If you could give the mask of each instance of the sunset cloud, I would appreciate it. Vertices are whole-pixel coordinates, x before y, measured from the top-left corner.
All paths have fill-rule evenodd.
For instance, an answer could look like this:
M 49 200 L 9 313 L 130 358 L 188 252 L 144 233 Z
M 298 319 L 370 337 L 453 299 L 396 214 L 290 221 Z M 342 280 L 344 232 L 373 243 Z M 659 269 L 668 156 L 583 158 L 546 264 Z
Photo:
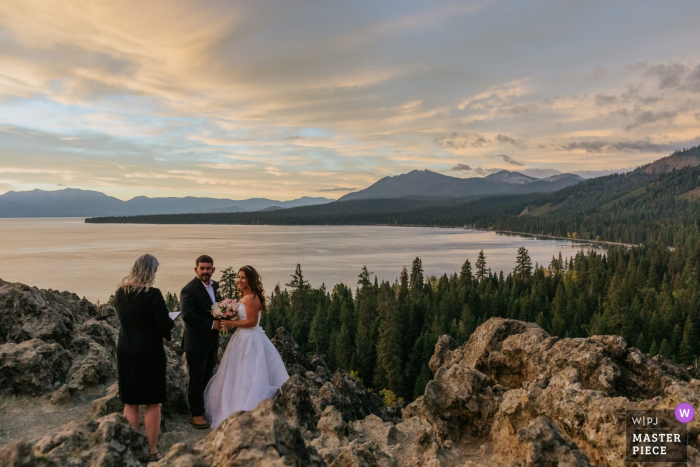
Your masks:
M 0 191 L 65 186 L 95 189 L 125 198 L 143 194 L 154 196 L 274 197 L 285 200 L 322 191 L 330 196 L 365 187 L 382 177 L 422 169 L 482 176 L 503 168 L 591 172 L 645 164 L 675 149 L 700 142 L 700 55 L 696 25 L 700 6 L 689 2 L 676 9 L 650 0 L 603 3 L 487 0 L 381 4 L 367 1 L 344 3 L 295 2 L 155 1 L 91 2 L 87 0 L 6 0 L 0 7 Z M 682 43 L 674 31 L 685 31 Z M 630 27 L 619 28 L 620 17 Z

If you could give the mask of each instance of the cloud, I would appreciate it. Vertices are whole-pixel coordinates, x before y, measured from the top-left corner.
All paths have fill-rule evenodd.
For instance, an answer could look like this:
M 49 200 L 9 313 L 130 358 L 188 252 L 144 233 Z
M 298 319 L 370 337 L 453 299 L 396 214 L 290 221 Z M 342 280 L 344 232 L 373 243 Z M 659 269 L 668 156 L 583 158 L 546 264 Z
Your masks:
M 305 137 L 301 136 L 288 136 L 290 137 L 286 137 L 285 136 L 284 141 L 303 140 L 306 139 Z
M 685 74 L 687 73 L 688 69 L 685 65 L 676 63 L 674 64 L 658 64 L 650 66 L 644 74 L 644 75 L 656 78 L 658 87 L 660 89 L 671 89 L 679 86 Z
M 525 164 L 515 160 L 509 156 L 504 154 L 500 155 L 487 155 L 487 157 L 496 158 L 502 158 L 503 161 L 510 164 L 520 166 L 525 166 L 523 165 Z
M 348 192 L 352 191 L 357 190 L 357 188 L 349 187 L 336 187 L 338 188 L 320 189 L 316 191 L 321 192 Z
M 597 140 L 598 141 L 583 141 L 573 142 L 560 147 L 568 151 L 583 150 L 587 153 L 598 153 L 616 151 L 627 152 L 656 153 L 669 152 L 677 148 L 684 147 L 682 142 L 664 143 L 656 143 L 646 140 L 613 142 Z
M 439 147 L 447 149 L 462 149 L 470 147 L 481 147 L 491 142 L 480 134 L 473 134 L 465 133 L 461 134 L 453 131 L 450 135 L 444 136 L 439 136 L 434 138 L 433 141 L 438 144 Z
M 461 163 L 458 164 L 450 169 L 452 171 L 472 171 L 473 169 L 468 165 Z
M 521 140 L 512 138 L 504 135 L 498 134 L 496 138 L 499 143 L 511 145 L 525 150 L 526 146 Z
M 676 111 L 663 111 L 659 112 L 645 111 L 637 115 L 632 123 L 625 126 L 625 130 L 629 131 L 634 128 L 639 126 L 652 124 L 662 120 L 666 120 L 670 123 L 680 114 Z

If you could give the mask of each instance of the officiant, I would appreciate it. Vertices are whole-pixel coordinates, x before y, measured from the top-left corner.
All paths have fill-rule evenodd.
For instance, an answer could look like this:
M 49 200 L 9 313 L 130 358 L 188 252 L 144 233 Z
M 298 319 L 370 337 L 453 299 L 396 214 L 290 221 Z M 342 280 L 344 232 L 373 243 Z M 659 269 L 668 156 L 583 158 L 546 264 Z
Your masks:
M 157 461 L 164 456 L 156 449 L 161 419 L 161 404 L 166 401 L 166 356 L 162 339 L 171 340 L 171 333 L 174 323 L 169 315 L 166 303 L 160 290 L 153 287 L 156 272 L 159 264 L 156 258 L 146 253 L 136 260 L 129 275 L 124 278 L 115 294 L 115 306 L 121 324 L 117 348 L 117 361 L 119 392 L 120 398 L 125 405 L 124 415 L 135 429 L 139 429 L 139 405 L 145 405 L 144 421 L 150 449 L 150 461 Z

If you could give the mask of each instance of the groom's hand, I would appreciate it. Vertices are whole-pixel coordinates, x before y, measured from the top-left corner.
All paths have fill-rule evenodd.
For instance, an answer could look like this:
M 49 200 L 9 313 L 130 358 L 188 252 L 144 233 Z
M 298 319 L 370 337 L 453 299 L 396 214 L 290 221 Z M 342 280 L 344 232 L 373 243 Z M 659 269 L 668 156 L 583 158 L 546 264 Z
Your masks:
M 218 330 L 222 329 L 221 328 L 221 321 L 219 320 L 214 320 L 213 323 L 213 329 Z

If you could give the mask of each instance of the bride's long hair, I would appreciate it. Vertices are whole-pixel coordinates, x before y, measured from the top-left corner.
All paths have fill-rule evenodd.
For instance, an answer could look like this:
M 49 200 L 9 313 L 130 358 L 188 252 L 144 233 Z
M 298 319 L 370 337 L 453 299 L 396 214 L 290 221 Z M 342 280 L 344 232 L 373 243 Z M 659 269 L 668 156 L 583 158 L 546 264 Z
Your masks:
M 243 271 L 247 281 L 248 285 L 251 290 L 251 292 L 258 296 L 261 303 L 262 311 L 266 311 L 266 300 L 264 292 L 264 288 L 262 282 L 261 277 L 257 271 L 251 266 L 247 265 L 239 269 L 239 272 Z
M 123 288 L 126 293 L 134 291 L 139 294 L 142 290 L 148 292 L 155 282 L 155 276 L 159 263 L 155 257 L 149 254 L 145 254 L 137 258 L 129 274 L 123 278 L 118 287 Z

